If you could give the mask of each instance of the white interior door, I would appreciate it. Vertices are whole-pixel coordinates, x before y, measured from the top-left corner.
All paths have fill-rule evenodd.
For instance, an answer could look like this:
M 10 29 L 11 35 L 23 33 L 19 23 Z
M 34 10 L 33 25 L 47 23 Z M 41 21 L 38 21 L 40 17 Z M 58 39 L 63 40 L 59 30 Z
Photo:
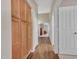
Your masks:
M 59 54 L 64 54 L 77 55 L 77 44 L 76 46 L 77 42 L 77 8 L 75 7 L 63 7 L 59 8 Z

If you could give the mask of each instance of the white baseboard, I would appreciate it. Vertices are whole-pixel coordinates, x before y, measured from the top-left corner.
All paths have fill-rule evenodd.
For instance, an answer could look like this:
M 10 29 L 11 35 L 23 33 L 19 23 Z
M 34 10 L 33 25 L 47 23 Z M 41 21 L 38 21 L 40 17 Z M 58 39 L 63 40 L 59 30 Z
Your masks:
M 31 48 L 27 55 L 24 55 L 26 56 L 22 59 L 26 59 L 30 54 L 32 50 Z

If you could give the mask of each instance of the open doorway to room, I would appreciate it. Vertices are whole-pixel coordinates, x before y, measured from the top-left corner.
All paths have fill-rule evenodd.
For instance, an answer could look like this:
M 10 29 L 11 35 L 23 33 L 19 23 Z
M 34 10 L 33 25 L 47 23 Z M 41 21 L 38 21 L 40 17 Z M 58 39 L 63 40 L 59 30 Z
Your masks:
M 49 37 L 49 25 L 46 23 L 41 24 L 43 23 L 37 25 L 39 25 L 38 31 L 39 29 L 39 37 Z

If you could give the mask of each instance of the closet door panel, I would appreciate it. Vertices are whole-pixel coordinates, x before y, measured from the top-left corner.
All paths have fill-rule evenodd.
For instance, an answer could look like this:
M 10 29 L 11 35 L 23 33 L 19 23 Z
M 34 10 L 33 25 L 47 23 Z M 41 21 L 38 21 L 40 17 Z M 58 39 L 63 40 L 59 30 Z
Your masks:
M 28 50 L 29 52 L 32 47 L 32 25 L 30 24 L 28 24 Z
M 27 45 L 28 40 L 27 35 L 28 35 L 27 32 L 28 32 L 27 29 L 27 23 L 25 22 L 21 22 L 21 29 L 22 41 L 22 49 L 21 47 L 22 51 L 21 50 L 22 54 L 22 58 L 25 58 L 27 54 L 28 43 Z
M 11 7 L 12 5 L 11 11 L 12 9 L 12 16 L 19 18 L 20 18 L 20 0 L 12 0 L 11 3 L 12 1 L 11 5 L 12 3 Z
M 28 8 L 27 13 L 27 22 L 29 23 L 33 22 L 31 20 L 31 9 Z
M 21 44 L 19 43 L 21 43 L 20 39 L 19 30 L 19 22 L 14 20 L 18 20 L 19 19 L 11 18 L 13 19 L 12 24 L 12 59 L 21 59 L 21 52 L 20 54 L 21 48 Z
M 20 10 L 21 14 L 21 20 L 26 21 L 27 19 L 27 8 L 26 1 L 25 0 L 21 0 L 21 6 L 20 4 L 21 8 L 21 12 Z
M 32 23 L 31 14 L 31 9 L 29 9 L 28 14 L 28 22 L 31 23 Z
M 32 47 L 32 30 L 31 21 L 32 23 L 31 18 L 31 9 L 29 5 L 26 0 L 13 0 L 11 1 L 12 3 L 12 10 L 11 8 L 12 12 L 12 59 L 26 59 L 26 57 L 30 51 Z

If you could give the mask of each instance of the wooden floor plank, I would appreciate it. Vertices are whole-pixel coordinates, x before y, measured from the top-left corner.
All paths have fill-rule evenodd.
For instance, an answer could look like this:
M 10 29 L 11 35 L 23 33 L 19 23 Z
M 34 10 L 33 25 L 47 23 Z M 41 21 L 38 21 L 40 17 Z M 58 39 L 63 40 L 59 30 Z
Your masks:
M 39 40 L 39 44 L 36 48 L 36 49 L 32 55 L 33 56 L 31 56 L 28 58 L 26 59 L 59 59 L 58 55 L 54 53 L 52 44 L 51 43 L 49 39 L 50 38 L 40 38 Z

